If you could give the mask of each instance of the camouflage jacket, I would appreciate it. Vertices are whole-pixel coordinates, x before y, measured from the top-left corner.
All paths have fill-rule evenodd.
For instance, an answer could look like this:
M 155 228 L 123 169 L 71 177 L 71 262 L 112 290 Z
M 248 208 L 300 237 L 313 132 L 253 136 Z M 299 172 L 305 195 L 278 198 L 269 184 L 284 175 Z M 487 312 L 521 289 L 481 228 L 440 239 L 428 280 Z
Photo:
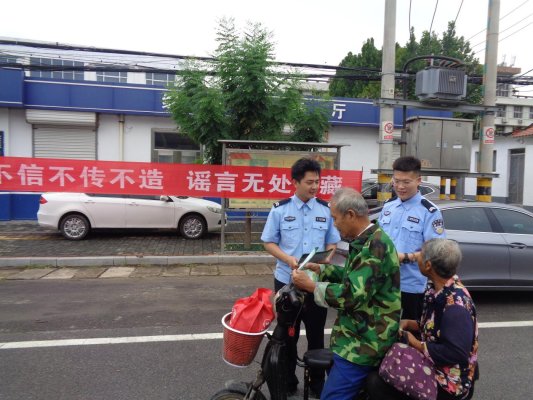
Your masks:
M 392 241 L 383 230 L 375 224 L 366 230 L 350 244 L 350 249 L 344 268 L 333 265 L 323 266 L 314 294 L 315 302 L 322 306 L 338 309 L 338 315 L 332 330 L 330 348 L 334 353 L 351 362 L 362 365 L 377 366 L 389 348 L 397 339 L 401 309 L 400 298 L 400 276 L 398 256 Z

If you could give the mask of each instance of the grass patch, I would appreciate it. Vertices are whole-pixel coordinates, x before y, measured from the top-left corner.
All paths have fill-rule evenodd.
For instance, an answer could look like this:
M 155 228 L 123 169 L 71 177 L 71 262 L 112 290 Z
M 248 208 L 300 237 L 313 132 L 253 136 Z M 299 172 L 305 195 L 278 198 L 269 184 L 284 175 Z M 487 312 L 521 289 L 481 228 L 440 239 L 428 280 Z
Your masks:
M 226 243 L 225 246 L 225 250 L 230 251 L 264 251 L 264 248 L 263 244 L 257 243 L 252 243 L 250 244 L 250 248 L 245 248 L 245 245 L 241 243 Z

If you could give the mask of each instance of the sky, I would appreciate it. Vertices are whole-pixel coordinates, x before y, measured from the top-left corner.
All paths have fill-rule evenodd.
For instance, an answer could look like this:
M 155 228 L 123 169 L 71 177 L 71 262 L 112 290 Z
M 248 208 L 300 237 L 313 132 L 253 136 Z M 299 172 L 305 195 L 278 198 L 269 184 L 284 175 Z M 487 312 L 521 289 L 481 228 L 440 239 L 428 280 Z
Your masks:
M 197 0 L 136 2 L 117 0 L 77 2 L 58 0 L 26 0 L 22 1 L 4 1 L 1 8 L 3 17 L 0 27 L 0 36 L 14 38 L 46 41 L 80 45 L 191 56 L 210 56 L 216 48 L 215 34 L 218 22 L 223 17 L 234 18 L 237 27 L 244 28 L 247 22 L 260 23 L 273 33 L 276 61 L 337 66 L 349 52 L 358 53 L 367 38 L 373 37 L 378 48 L 383 44 L 385 0 L 340 0 L 330 1 L 308 0 L 271 0 L 262 2 L 251 0 Z M 396 0 L 396 41 L 403 45 L 408 41 L 409 25 L 414 27 L 417 40 L 423 31 L 431 29 L 441 37 L 449 21 L 456 20 L 457 35 L 469 40 L 481 63 L 484 63 L 487 19 L 489 0 Z M 522 74 L 533 68 L 533 54 L 527 45 L 533 36 L 533 0 L 500 0 L 500 26 L 498 62 L 522 68 Z

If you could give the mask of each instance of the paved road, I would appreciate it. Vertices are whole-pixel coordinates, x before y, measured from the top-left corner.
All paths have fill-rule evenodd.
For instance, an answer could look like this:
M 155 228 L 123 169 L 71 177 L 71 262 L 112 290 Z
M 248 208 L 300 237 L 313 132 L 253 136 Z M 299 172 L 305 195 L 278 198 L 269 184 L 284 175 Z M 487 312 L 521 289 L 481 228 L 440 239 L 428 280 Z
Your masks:
M 81 341 L 69 346 L 58 344 L 47 347 L 0 348 L 0 399 L 5 400 L 110 400 L 207 399 L 229 379 L 253 380 L 258 364 L 242 369 L 230 368 L 221 360 L 220 317 L 229 310 L 235 299 L 248 295 L 258 286 L 270 287 L 273 277 L 266 275 L 244 275 L 240 276 L 203 276 L 99 279 L 39 280 L 5 280 L 0 283 L 0 343 L 20 343 L 24 341 L 98 338 L 131 339 L 120 344 L 83 345 Z M 528 293 L 474 293 L 480 321 L 480 347 L 481 379 L 477 386 L 475 400 L 531 399 L 529 384 L 533 367 L 532 326 L 517 327 L 506 323 L 533 319 L 533 297 Z M 132 338 L 147 337 L 157 339 L 163 335 L 174 335 L 174 341 L 135 342 Z M 196 339 L 192 335 L 214 333 L 212 338 Z M 330 312 L 327 327 L 331 326 L 334 313 Z M 503 322 L 505 327 L 495 327 L 494 322 Z

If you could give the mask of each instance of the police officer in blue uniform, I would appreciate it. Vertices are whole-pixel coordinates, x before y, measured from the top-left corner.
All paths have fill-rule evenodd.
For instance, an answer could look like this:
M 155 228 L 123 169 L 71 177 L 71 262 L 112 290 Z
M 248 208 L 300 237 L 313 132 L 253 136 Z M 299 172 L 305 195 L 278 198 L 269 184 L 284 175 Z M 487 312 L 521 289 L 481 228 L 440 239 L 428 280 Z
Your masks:
M 431 238 L 446 238 L 442 214 L 436 205 L 423 197 L 418 190 L 421 179 L 420 172 L 422 163 L 417 158 L 410 156 L 397 158 L 393 164 L 393 186 L 397 197 L 392 198 L 385 203 L 378 220 L 379 224 L 391 238 L 396 248 L 401 265 L 400 271 L 401 281 L 402 319 L 409 319 L 418 320 L 421 316 L 424 292 L 427 280 L 420 272 L 416 260 L 423 243 Z
M 276 292 L 291 280 L 291 271 L 297 268 L 300 257 L 318 247 L 319 251 L 335 248 L 337 242 L 341 240 L 338 230 L 334 227 L 328 203 L 316 197 L 320 184 L 321 167 L 317 161 L 307 158 L 303 158 L 295 162 L 291 169 L 292 184 L 295 188 L 295 194 L 290 198 L 274 203 L 266 222 L 261 238 L 267 251 L 277 259 L 276 268 L 274 276 L 274 285 Z M 296 392 L 298 380 L 295 374 L 297 350 L 296 346 L 298 340 L 301 320 L 305 323 L 308 349 L 324 348 L 324 329 L 327 313 L 327 309 L 316 305 L 312 294 L 307 294 L 301 318 L 296 322 L 294 335 L 288 347 L 289 364 L 288 369 L 288 394 Z M 324 379 L 324 371 L 315 371 L 310 371 L 311 384 L 310 389 L 315 395 L 319 396 L 322 390 Z

